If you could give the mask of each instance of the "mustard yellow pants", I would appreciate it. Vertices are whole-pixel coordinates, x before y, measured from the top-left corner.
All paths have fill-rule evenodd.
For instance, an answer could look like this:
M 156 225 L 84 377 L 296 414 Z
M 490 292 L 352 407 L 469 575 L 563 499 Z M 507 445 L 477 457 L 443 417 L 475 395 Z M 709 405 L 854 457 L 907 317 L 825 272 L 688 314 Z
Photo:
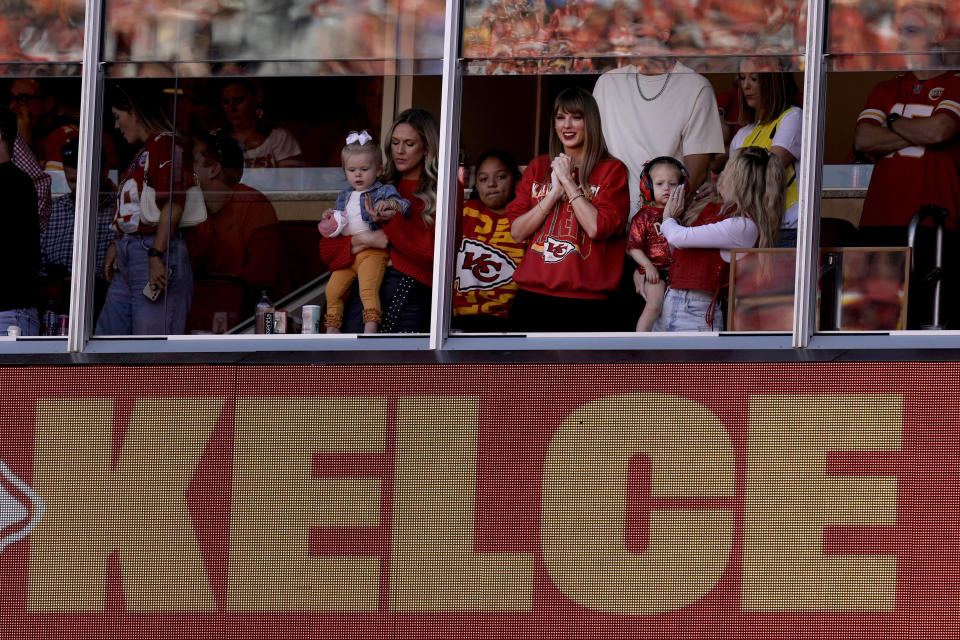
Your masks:
M 335 271 L 331 274 L 326 287 L 327 312 L 325 318 L 325 326 L 339 328 L 342 323 L 344 307 L 344 299 L 355 279 L 358 283 L 360 296 L 363 306 L 363 322 L 380 322 L 382 315 L 379 292 L 390 253 L 385 249 L 365 249 L 355 256 L 353 264 L 346 268 Z

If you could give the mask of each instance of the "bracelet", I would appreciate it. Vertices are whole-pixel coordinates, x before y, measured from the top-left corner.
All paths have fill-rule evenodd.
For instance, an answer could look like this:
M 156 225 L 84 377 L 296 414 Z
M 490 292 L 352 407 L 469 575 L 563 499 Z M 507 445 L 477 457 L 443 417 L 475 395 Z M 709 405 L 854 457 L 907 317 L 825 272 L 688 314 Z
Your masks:
M 163 259 L 165 252 L 159 250 L 151 246 L 147 251 L 147 255 L 150 257 L 155 257 Z
M 573 202 L 577 200 L 578 198 L 585 197 L 585 195 L 582 191 L 573 197 L 568 200 L 568 204 L 572 206 Z

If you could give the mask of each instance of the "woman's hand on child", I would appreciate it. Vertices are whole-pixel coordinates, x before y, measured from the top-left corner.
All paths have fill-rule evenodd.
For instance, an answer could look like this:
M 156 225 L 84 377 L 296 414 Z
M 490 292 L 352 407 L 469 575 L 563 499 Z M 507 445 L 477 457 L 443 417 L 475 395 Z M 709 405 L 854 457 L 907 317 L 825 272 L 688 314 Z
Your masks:
M 367 193 L 365 196 L 367 210 L 376 222 L 383 223 L 389 221 L 395 216 L 396 212 L 392 202 L 387 200 L 381 200 L 374 205 L 371 194 Z
M 680 215 L 684 209 L 684 189 L 678 187 L 674 189 L 669 198 L 663 212 L 663 219 L 674 218 Z
M 695 191 L 693 199 L 696 202 L 713 198 L 717 192 L 716 185 L 712 182 L 705 182 Z

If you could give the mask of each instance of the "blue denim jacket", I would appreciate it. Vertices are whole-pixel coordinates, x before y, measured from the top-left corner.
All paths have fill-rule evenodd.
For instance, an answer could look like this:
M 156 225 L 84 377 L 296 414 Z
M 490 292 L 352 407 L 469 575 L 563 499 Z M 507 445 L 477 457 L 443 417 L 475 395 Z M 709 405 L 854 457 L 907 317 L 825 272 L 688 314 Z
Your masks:
M 373 220 L 372 216 L 366 209 L 364 194 L 370 193 L 374 204 L 387 199 L 396 200 L 399 204 L 401 214 L 406 217 L 409 212 L 410 205 L 409 201 L 401 197 L 396 188 L 390 184 L 384 184 L 378 181 L 361 194 L 360 201 L 361 218 L 368 223 L 371 232 L 378 229 L 382 226 Z M 351 186 L 338 194 L 334 210 L 344 212 L 349 197 L 355 190 Z

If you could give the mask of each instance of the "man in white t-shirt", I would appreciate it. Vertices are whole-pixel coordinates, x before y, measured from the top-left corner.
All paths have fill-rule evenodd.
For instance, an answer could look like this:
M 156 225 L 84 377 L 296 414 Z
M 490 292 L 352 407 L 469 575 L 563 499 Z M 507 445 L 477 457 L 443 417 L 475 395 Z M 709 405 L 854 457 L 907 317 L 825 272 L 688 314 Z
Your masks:
M 669 59 L 654 58 L 639 60 L 633 64 L 604 73 L 597 81 L 593 93 L 600 109 L 603 133 L 610 153 L 625 163 L 630 172 L 631 216 L 639 209 L 639 177 L 644 163 L 658 156 L 671 156 L 683 162 L 690 175 L 689 198 L 705 179 L 712 156 L 725 151 L 720 118 L 713 89 L 708 80 L 685 65 Z

